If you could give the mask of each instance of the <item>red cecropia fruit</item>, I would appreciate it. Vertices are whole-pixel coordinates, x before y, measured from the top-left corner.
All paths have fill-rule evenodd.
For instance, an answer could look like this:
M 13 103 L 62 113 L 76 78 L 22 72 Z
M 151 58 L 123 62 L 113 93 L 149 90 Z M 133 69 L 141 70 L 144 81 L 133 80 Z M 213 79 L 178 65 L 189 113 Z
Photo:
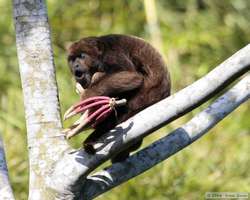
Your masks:
M 96 97 L 91 97 L 74 105 L 67 110 L 64 115 L 64 120 L 68 119 L 78 114 L 82 114 L 82 115 L 72 126 L 68 128 L 63 131 L 64 132 L 67 139 L 69 139 L 75 135 L 79 133 L 85 129 L 87 129 L 91 126 L 94 127 L 108 117 L 117 106 L 121 106 L 126 104 L 126 99 L 116 100 L 118 99 L 108 97 L 106 96 L 94 96 Z

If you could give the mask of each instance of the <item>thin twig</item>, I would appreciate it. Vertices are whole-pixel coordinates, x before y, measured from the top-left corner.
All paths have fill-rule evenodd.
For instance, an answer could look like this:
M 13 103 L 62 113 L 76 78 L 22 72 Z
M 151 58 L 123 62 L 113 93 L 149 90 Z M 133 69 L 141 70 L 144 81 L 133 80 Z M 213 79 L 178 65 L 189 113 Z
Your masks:
M 7 200 L 14 200 L 14 196 L 13 193 L 9 180 L 8 171 L 5 156 L 4 147 L 3 142 L 1 136 L 0 138 L 0 199 Z

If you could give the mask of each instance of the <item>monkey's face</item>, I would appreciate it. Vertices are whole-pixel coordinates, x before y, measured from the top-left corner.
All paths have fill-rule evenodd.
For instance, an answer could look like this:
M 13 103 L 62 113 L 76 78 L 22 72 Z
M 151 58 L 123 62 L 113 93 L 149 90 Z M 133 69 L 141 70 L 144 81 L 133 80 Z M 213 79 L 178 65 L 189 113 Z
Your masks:
M 75 78 L 75 80 L 83 86 L 83 88 L 85 88 L 89 87 L 91 83 L 93 83 L 94 79 L 93 81 L 92 79 L 97 72 L 104 72 L 103 70 L 102 63 L 100 62 L 96 59 L 94 59 L 89 55 L 83 52 L 78 55 L 73 57 L 71 56 L 70 55 L 68 60 L 71 71 Z
M 70 68 L 71 71 L 74 76 L 76 81 L 81 84 L 83 88 L 87 88 L 94 82 L 97 77 L 98 72 L 104 72 L 103 65 L 101 61 L 100 60 L 100 56 L 101 54 L 99 49 L 98 49 L 96 44 L 91 39 L 91 43 L 85 39 L 79 41 L 72 44 L 69 49 L 68 61 Z

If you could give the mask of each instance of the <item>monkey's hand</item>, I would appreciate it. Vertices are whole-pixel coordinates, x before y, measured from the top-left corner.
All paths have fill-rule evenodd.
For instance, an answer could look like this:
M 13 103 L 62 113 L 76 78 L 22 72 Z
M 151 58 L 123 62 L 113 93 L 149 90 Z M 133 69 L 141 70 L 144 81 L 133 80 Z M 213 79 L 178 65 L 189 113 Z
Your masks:
M 91 97 L 80 102 L 74 105 L 67 110 L 64 115 L 64 120 L 68 119 L 78 114 L 82 114 L 82 115 L 72 126 L 67 129 L 64 130 L 65 135 L 67 139 L 69 139 L 75 135 L 79 133 L 85 129 L 90 127 L 90 126 L 94 128 L 94 127 L 108 117 L 117 106 L 121 106 L 126 104 L 126 99 L 116 100 L 118 99 L 108 97 L 106 96 L 94 96 L 96 97 Z

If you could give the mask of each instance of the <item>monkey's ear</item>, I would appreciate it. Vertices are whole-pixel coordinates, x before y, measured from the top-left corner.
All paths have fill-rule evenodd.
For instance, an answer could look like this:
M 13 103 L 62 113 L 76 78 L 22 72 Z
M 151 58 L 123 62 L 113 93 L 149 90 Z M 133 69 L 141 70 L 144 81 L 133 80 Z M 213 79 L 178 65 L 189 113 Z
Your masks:
M 105 47 L 103 42 L 101 40 L 97 39 L 97 47 L 99 51 L 100 55 L 102 55 L 104 51 L 104 47 Z
M 95 49 L 96 52 L 94 53 L 98 53 L 99 56 L 103 54 L 104 50 L 104 45 L 102 41 L 97 37 L 86 37 L 88 38 L 84 38 L 81 40 L 79 41 L 83 44 L 81 45 L 84 46 L 88 48 L 89 49 L 93 49 L 91 50 Z

